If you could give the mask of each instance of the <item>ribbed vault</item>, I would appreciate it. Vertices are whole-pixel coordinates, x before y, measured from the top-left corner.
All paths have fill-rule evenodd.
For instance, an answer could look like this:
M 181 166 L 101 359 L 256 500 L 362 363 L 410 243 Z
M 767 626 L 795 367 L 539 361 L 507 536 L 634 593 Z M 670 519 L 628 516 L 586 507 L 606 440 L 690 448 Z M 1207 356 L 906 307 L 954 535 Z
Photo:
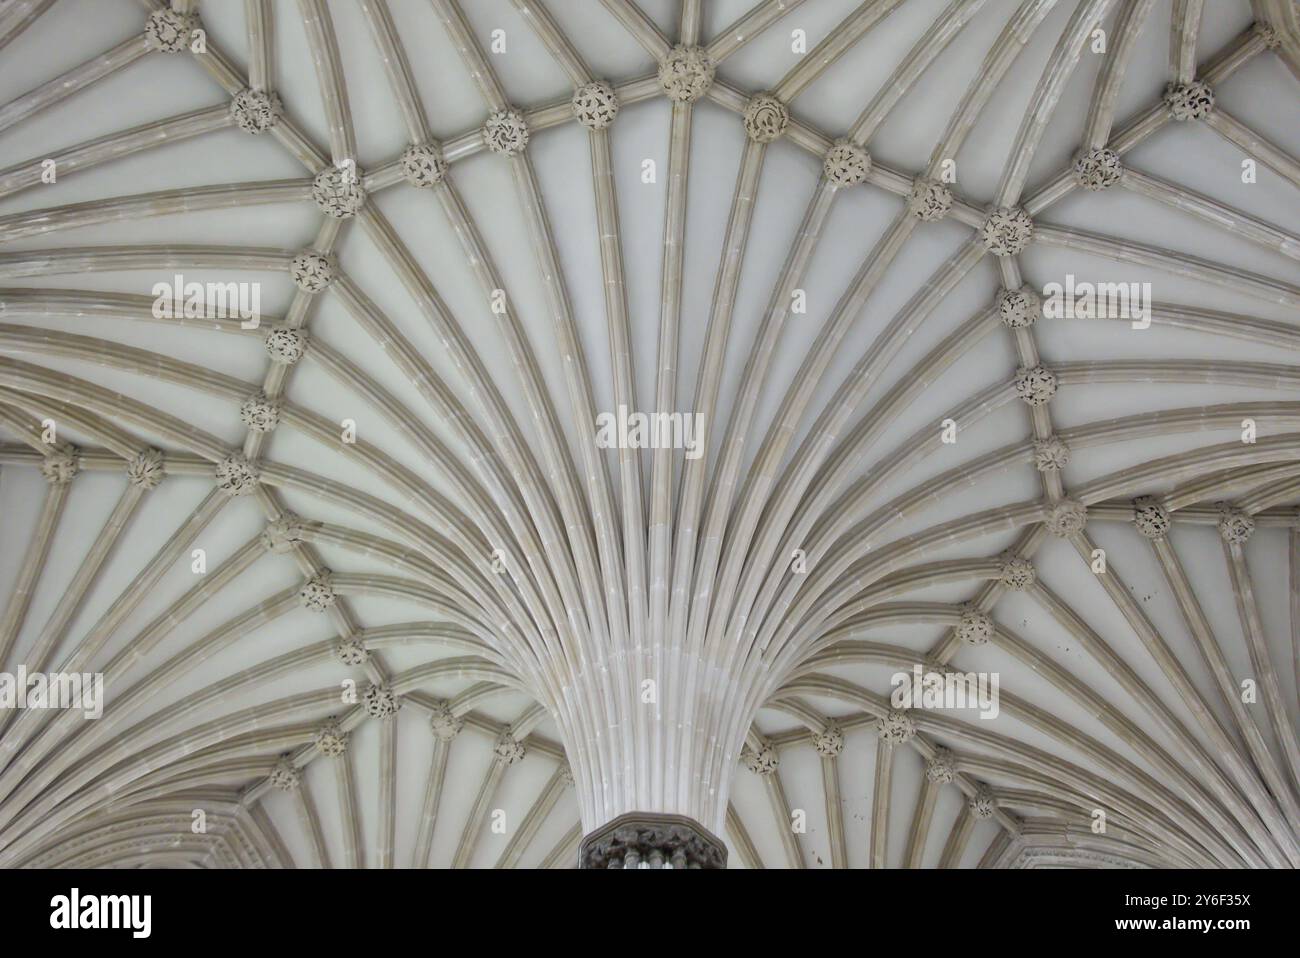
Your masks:
M 103 674 L 104 711 L 0 710 L 0 865 L 44 867 L 573 866 L 582 835 L 629 811 L 682 814 L 727 840 L 733 867 L 1294 867 L 1300 863 L 1300 284 L 1300 13 L 1288 0 L 725 0 L 418 0 L 87 3 L 13 0 L 0 13 L 0 46 L 10 63 L 0 90 L 0 596 L 0 671 Z M 913 671 L 999 676 L 998 716 L 890 702 L 892 677 Z M 1055 315 L 1043 294 L 1068 276 L 1093 283 L 1150 283 L 1149 319 Z M 160 316 L 156 283 L 258 290 L 259 322 L 213 303 Z M 605 443 L 627 411 L 697 422 L 699 444 Z

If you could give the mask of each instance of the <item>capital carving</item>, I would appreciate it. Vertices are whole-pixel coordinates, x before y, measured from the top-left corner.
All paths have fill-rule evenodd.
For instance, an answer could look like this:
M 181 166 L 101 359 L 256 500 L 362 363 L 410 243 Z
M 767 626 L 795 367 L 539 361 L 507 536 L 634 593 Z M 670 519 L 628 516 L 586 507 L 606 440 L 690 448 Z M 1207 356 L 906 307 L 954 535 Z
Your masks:
M 722 869 L 726 868 L 727 850 L 723 842 L 696 822 L 683 816 L 667 814 L 634 812 L 615 818 L 582 839 L 579 856 L 580 869 L 670 868 L 675 869 Z

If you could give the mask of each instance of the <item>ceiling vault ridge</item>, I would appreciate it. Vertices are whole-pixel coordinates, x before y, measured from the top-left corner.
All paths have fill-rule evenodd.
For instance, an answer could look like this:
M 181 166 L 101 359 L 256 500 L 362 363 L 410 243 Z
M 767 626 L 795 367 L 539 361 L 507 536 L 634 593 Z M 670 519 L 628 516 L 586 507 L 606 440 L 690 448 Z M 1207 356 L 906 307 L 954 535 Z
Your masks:
M 504 0 L 574 93 L 527 109 L 515 102 L 464 0 L 425 4 L 479 97 L 480 126 L 438 139 L 390 0 L 363 3 L 367 40 L 339 32 L 328 0 L 245 0 L 246 68 L 213 44 L 199 0 L 140 0 L 131 38 L 0 105 L 0 135 L 153 56 L 193 59 L 225 99 L 0 168 L 0 201 L 176 142 L 241 134 L 273 140 L 305 175 L 165 189 L 0 213 L 0 475 L 39 473 L 25 544 L 4 533 L 15 571 L 0 621 L 0 674 L 96 674 L 107 693 L 96 721 L 73 709 L 0 708 L 0 867 L 166 867 L 725 867 L 728 845 L 743 866 L 922 867 L 1300 867 L 1300 406 L 1300 284 L 1256 270 L 1300 257 L 1300 230 L 1169 179 L 1140 147 L 1194 125 L 1295 190 L 1300 158 L 1224 106 L 1235 77 L 1266 56 L 1300 84 L 1300 21 L 1287 0 L 1255 0 L 1251 26 L 1205 57 L 1206 5 L 1173 2 L 1164 82 L 1121 124 L 1119 95 L 1155 19 L 1156 0 L 1079 0 L 1068 9 L 1022 0 L 989 47 L 923 166 L 904 171 L 872 154 L 878 131 L 992 11 L 982 0 L 954 0 L 926 26 L 846 130 L 832 135 L 795 107 L 796 98 L 904 17 L 902 0 L 862 1 L 761 90 L 735 84 L 728 61 L 817 0 L 760 0 L 710 38 L 703 0 L 682 0 L 670 35 L 632 0 L 597 0 L 610 21 L 656 65 L 636 76 L 600 76 L 543 0 Z M 1147 299 L 1144 320 L 1186 352 L 1098 356 L 1054 335 L 1046 263 L 1132 266 L 1214 288 L 1235 304 Z M 668 101 L 654 355 L 638 369 L 626 226 L 611 137 L 660 95 Z M 317 207 L 316 233 L 299 247 L 155 242 L 32 248 L 73 230 L 284 204 Z M 538 144 L 570 120 L 586 130 L 605 354 L 584 328 L 569 240 Z M 41 284 L 81 274 L 287 274 L 283 314 L 210 316 L 152 296 Z M 688 303 L 687 236 L 703 127 L 721 115 L 744 131 L 708 305 Z M 865 185 L 895 204 L 821 324 L 797 345 L 794 298 L 811 279 L 851 192 Z M 1251 267 L 1065 221 L 1106 192 L 1146 203 L 1256 254 Z M 952 169 L 1032 44 L 1044 54 L 990 198 L 957 187 Z M 372 42 L 407 146 L 363 170 L 342 44 Z M 483 312 L 470 317 L 429 273 L 382 194 L 408 188 L 452 232 Z M 1007 668 L 990 725 L 880 693 L 881 675 L 924 675 L 939 688 L 970 675 L 956 662 Z M 684 394 L 712 438 L 698 450 L 597 441 L 603 407 L 680 412 Z M 504 168 L 532 263 L 510 262 L 464 190 L 470 164 Z M 817 159 L 817 180 L 788 237 L 771 235 L 757 204 L 789 145 Z M 318 144 L 281 87 L 277 20 L 300 20 L 325 124 Z M 1030 180 L 1064 93 L 1098 55 L 1070 161 Z M 919 286 L 863 340 L 863 317 L 926 234 L 957 228 L 960 241 L 916 267 Z M 260 378 L 223 373 L 206 353 L 174 355 L 137 334 L 171 326 L 262 359 Z M 404 316 L 373 277 L 343 265 L 356 230 L 396 279 Z M 401 795 L 403 742 L 414 721 L 427 723 L 419 794 Z M 0 20 L 0 49 L 50 14 L 48 0 L 19 0 Z M 175 577 L 219 528 L 234 546 L 175 596 Z M 388 431 L 339 437 L 339 397 L 381 413 Z M 942 337 L 914 338 L 982 278 L 995 282 Z M 340 318 L 393 366 L 377 375 L 337 337 Z M 200 427 L 193 396 L 239 421 L 239 441 Z M 962 377 L 934 422 L 918 417 L 942 376 Z M 757 279 L 745 250 L 767 242 L 785 258 Z M 871 733 L 869 799 L 858 800 L 862 733 Z M 1069 317 L 1115 345 L 1113 315 Z M 820 788 L 820 835 L 794 827 Z M 525 268 L 542 296 L 525 311 L 514 304 Z M 1075 400 L 1130 388 L 1146 405 Z M 754 283 L 771 287 L 757 317 L 744 316 Z M 164 541 L 137 545 L 168 508 Z M 292 644 L 252 644 L 273 629 L 293 631 Z M 897 816 L 906 816 L 904 848 L 889 848 Z M 486 358 L 482 324 L 500 352 Z

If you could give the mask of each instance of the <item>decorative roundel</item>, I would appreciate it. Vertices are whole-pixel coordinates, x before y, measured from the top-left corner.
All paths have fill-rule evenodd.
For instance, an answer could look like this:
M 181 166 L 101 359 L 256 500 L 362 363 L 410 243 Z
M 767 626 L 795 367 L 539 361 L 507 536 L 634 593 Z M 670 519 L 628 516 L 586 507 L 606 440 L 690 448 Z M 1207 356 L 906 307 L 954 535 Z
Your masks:
M 339 757 L 346 753 L 348 742 L 348 734 L 341 729 L 336 719 L 331 718 L 318 729 L 315 735 L 315 743 L 320 752 L 327 757 Z
M 290 274 L 296 286 L 304 292 L 313 295 L 322 291 L 334 281 L 337 271 L 337 263 L 332 255 L 312 249 L 304 249 L 295 255 L 290 266 Z
M 1089 190 L 1098 191 L 1107 189 L 1119 182 L 1123 171 L 1119 155 L 1113 150 L 1103 148 L 1089 150 L 1079 154 L 1076 159 L 1073 168 L 1074 177 L 1077 184 Z
M 360 211 L 366 200 L 366 193 L 361 183 L 362 173 L 351 164 L 341 166 L 329 166 L 317 173 L 313 181 L 312 196 L 317 205 L 325 214 L 335 218 L 350 218 Z
M 981 239 L 986 250 L 996 256 L 1003 257 L 1018 254 L 1028 245 L 1033 233 L 1033 221 L 1023 209 L 1002 207 L 991 210 L 981 229 Z
M 1256 21 L 1253 25 L 1253 29 L 1256 35 L 1260 37 L 1263 42 L 1266 49 L 1274 50 L 1280 46 L 1281 40 L 1280 36 L 1275 28 L 1270 24 L 1264 21 Z
M 273 92 L 243 89 L 233 97 L 231 103 L 231 114 L 239 128 L 251 135 L 259 135 L 274 127 L 283 116 L 283 108 L 280 98 Z
M 1041 296 L 1027 285 L 1014 290 L 1002 289 L 999 295 L 997 304 L 1000 320 L 1009 328 L 1024 328 L 1033 325 L 1042 314 L 1043 304 Z
M 1005 554 L 1003 558 L 999 578 L 1000 583 L 1005 587 L 1015 591 L 1022 591 L 1030 587 L 1034 584 L 1036 577 L 1035 569 L 1029 560 L 1015 555 Z
M 326 570 L 304 581 L 299 592 L 299 602 L 302 607 L 314 612 L 322 613 L 334 605 L 337 599 L 337 594 L 332 584 L 330 570 Z
M 1245 544 L 1252 534 L 1255 528 L 1255 520 L 1240 508 L 1226 503 L 1219 503 L 1220 518 L 1218 524 L 1218 528 L 1223 539 L 1230 544 Z
M 1053 435 L 1044 440 L 1034 442 L 1034 461 L 1036 469 L 1041 472 L 1055 472 L 1061 470 L 1070 460 L 1070 451 L 1066 443 L 1057 436 Z
M 1134 522 L 1139 532 L 1149 540 L 1163 540 L 1171 527 L 1171 520 L 1168 512 L 1156 496 L 1142 496 L 1134 499 Z
M 972 608 L 966 608 L 962 613 L 956 629 L 957 638 L 965 644 L 975 646 L 987 644 L 995 631 L 991 617 L 985 612 Z
M 745 765 L 753 773 L 762 775 L 774 772 L 779 766 L 779 755 L 770 743 L 764 742 L 757 750 L 746 749 L 742 756 Z
M 658 76 L 660 87 L 668 98 L 676 102 L 689 103 L 697 100 L 706 93 L 714 80 L 715 66 L 707 51 L 697 46 L 687 46 L 678 44 L 671 49 L 660 62 Z
M 165 477 L 165 464 L 162 452 L 156 449 L 151 448 L 143 451 L 129 461 L 126 468 L 127 478 L 129 483 L 147 490 L 155 488 Z
M 1046 522 L 1049 532 L 1058 537 L 1065 538 L 1083 531 L 1087 521 L 1087 510 L 1083 504 L 1069 499 L 1063 499 L 1056 502 L 1048 516 Z
M 74 447 L 68 446 L 61 449 L 56 449 L 45 456 L 40 464 L 41 473 L 48 483 L 52 485 L 68 485 L 80 470 L 81 464 L 79 454 Z
M 498 759 L 506 765 L 513 765 L 523 758 L 526 750 L 522 743 L 515 738 L 511 729 L 507 728 L 500 734 L 494 745 L 494 753 Z
M 1057 377 L 1052 371 L 1041 365 L 1032 368 L 1022 367 L 1018 369 L 1014 384 L 1017 397 L 1032 406 L 1041 406 L 1050 401 L 1057 391 Z
M 334 651 L 337 659 L 344 665 L 352 667 L 358 667 L 364 665 L 370 658 L 369 653 L 362 641 L 358 639 L 353 638 L 342 641 L 335 646 Z
M 901 746 L 913 738 L 916 731 L 914 722 L 905 710 L 897 709 L 890 709 L 885 716 L 877 720 L 877 731 L 882 740 L 894 746 Z
M 304 353 L 308 342 L 308 333 L 300 328 L 285 326 L 276 326 L 269 330 L 264 340 L 264 345 L 272 361 L 284 365 L 292 365 L 298 362 Z
M 908 211 L 923 221 L 937 221 L 943 219 L 951 208 L 953 197 L 950 189 L 938 181 L 921 178 L 917 178 L 913 183 L 907 202 Z
M 487 148 L 493 152 L 507 156 L 513 156 L 523 151 L 529 142 L 530 132 L 525 119 L 521 113 L 506 109 L 492 112 L 482 127 L 482 137 Z
M 1211 87 L 1203 82 L 1195 81 L 1187 84 L 1172 84 L 1165 89 L 1163 101 L 1173 119 L 1180 122 L 1203 119 L 1211 113 L 1215 104 L 1215 96 Z
M 280 422 L 281 402 L 268 398 L 265 392 L 260 391 L 245 399 L 240 408 L 240 416 L 242 421 L 249 430 L 260 433 L 272 432 Z
M 399 159 L 401 173 L 406 182 L 418 188 L 430 188 L 442 182 L 445 177 L 449 167 L 440 145 L 434 141 L 409 145 Z
M 597 80 L 578 87 L 572 96 L 571 105 L 574 117 L 583 126 L 592 130 L 600 130 L 608 128 L 616 118 L 619 108 L 619 102 L 614 88 L 605 81 Z
M 430 726 L 435 736 L 440 740 L 445 742 L 454 739 L 464 726 L 464 720 L 455 714 L 452 710 L 449 703 L 442 701 L 435 704 L 430 714 Z
M 301 783 L 301 771 L 293 765 L 286 755 L 279 760 L 269 776 L 270 785 L 278 790 L 289 791 L 298 788 Z
M 871 159 L 866 149 L 850 141 L 842 139 L 837 141 L 827 153 L 823 163 L 823 171 L 829 182 L 837 189 L 856 185 L 865 181 L 871 169 Z
M 976 787 L 974 794 L 968 799 L 968 808 L 974 817 L 981 820 L 986 820 L 994 816 L 997 807 L 996 798 L 992 790 L 986 785 L 982 783 Z
M 188 50 L 194 31 L 201 28 L 201 23 L 197 13 L 180 13 L 168 7 L 163 7 L 152 12 L 146 21 L 144 35 L 148 49 L 171 54 Z
M 844 749 L 844 735 L 842 729 L 834 725 L 828 725 L 825 729 L 812 735 L 812 742 L 815 749 L 819 754 L 825 757 L 837 757 Z
M 398 709 L 399 703 L 393 691 L 387 686 L 372 683 L 367 687 L 362 699 L 362 703 L 365 710 L 370 717 L 383 720 L 391 719 Z
M 259 472 L 255 465 L 239 452 L 222 458 L 216 465 L 215 476 L 218 488 L 227 494 L 233 496 L 247 495 L 256 489 L 260 480 Z
M 933 756 L 926 762 L 925 771 L 927 780 L 933 784 L 950 784 L 955 778 L 956 773 L 955 764 L 955 755 L 948 749 L 941 746 L 936 748 Z
M 771 94 L 764 93 L 754 96 L 748 103 L 743 117 L 744 127 L 749 138 L 759 143 L 770 143 L 784 134 L 789 125 L 790 119 L 788 109 L 781 101 Z
M 275 554 L 286 554 L 292 551 L 296 544 L 304 541 L 304 532 L 302 520 L 294 513 L 284 512 L 277 518 L 268 523 L 261 536 L 262 545 L 269 551 Z

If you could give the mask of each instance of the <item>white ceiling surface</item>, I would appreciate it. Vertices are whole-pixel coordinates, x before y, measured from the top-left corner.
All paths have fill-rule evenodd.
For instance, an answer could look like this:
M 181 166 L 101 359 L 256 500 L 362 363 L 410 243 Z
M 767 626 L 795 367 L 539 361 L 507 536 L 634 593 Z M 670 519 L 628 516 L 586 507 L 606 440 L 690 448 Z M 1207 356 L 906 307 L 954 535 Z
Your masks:
M 611 130 L 639 406 L 653 408 L 671 105 L 658 97 L 625 106 Z M 227 94 L 187 55 L 153 54 L 0 134 L 0 169 L 156 119 L 226 102 Z M 229 128 L 140 152 L 0 199 L 0 215 L 191 185 L 302 178 L 303 169 L 275 139 Z M 533 133 L 530 146 L 600 409 L 615 406 L 586 129 L 572 122 Z M 694 107 L 677 408 L 690 410 L 744 132 L 737 115 L 706 99 Z M 562 419 L 575 461 L 589 434 L 571 415 L 542 279 L 507 163 L 485 150 L 454 164 L 454 180 L 502 273 Z M 767 150 L 734 313 L 712 451 L 716 450 L 776 277 L 820 175 L 820 160 L 784 137 Z M 791 316 L 764 388 L 746 456 L 752 457 L 822 323 L 900 209 L 899 197 L 870 185 L 840 191 L 805 280 L 808 314 Z M 516 373 L 483 307 L 479 284 L 438 204 L 402 183 L 371 196 L 430 278 L 527 432 L 532 426 Z M 1296 261 L 1117 186 L 1100 194 L 1076 189 L 1042 220 L 1175 250 L 1298 285 Z M 1122 158 L 1131 165 L 1298 234 L 1300 190 L 1261 164 L 1257 183 L 1240 182 L 1242 152 L 1203 123 L 1170 123 Z M 1 254 L 71 246 L 195 243 L 305 248 L 322 219 L 311 202 L 147 217 L 2 242 Z M 920 170 L 1017 2 L 989 0 L 868 142 L 874 160 L 910 174 Z M 128 0 L 59 0 L 2 52 L 0 102 L 7 102 L 142 30 L 146 7 Z M 851 48 L 790 105 L 795 117 L 834 137 L 845 131 L 947 4 L 910 0 Z M 1158 325 L 1139 332 L 1120 322 L 1042 319 L 1032 329 L 1043 361 L 1208 359 L 1291 364 L 1294 350 Z M 958 156 L 960 195 L 982 205 L 994 195 L 1033 90 L 1077 4 L 1059 2 L 1013 65 Z M 1216 747 L 1069 542 L 1049 536 L 1033 558 L 1039 577 L 1101 635 L 1211 755 Z M 63 660 L 213 486 L 210 478 L 174 475 L 148 494 L 67 630 L 55 658 Z M 435 138 L 452 139 L 484 121 L 482 99 L 427 0 L 389 0 Z M 809 407 L 820 412 L 884 327 L 972 231 L 952 218 L 917 229 L 847 334 Z M 256 338 L 91 317 L 49 317 L 4 308 L 2 321 L 108 339 L 259 383 L 268 364 Z M 330 2 L 363 171 L 389 163 L 409 142 L 360 4 Z M 121 473 L 84 470 L 77 478 L 6 670 L 22 664 L 125 487 Z M 1155 299 L 1295 324 L 1296 308 L 1142 267 L 1034 244 L 1018 258 L 1029 285 L 1062 278 L 1151 282 Z M 1147 543 L 1130 524 L 1095 520 L 1089 528 L 1224 727 L 1241 740 Z M 1056 430 L 1152 410 L 1249 401 L 1295 401 L 1294 390 L 1138 382 L 1062 387 L 1049 406 Z M 1058 664 L 1181 760 L 1183 750 L 1041 604 L 1025 593 L 1004 592 L 994 619 Z M 887 426 L 858 474 L 983 390 L 1014 375 L 1018 361 L 1012 336 L 998 325 Z M 461 0 L 478 41 L 504 28 L 509 52 L 489 58 L 515 107 L 530 108 L 566 99 L 572 86 L 509 0 Z M 1251 580 L 1289 723 L 1297 724 L 1296 650 L 1287 576 L 1296 534 L 1262 522 L 1246 549 Z M 1282 55 L 1263 52 L 1215 89 L 1217 105 L 1294 157 L 1300 156 L 1300 96 Z M 237 447 L 247 433 L 231 403 L 131 372 L 4 347 L 5 355 L 69 373 L 167 411 Z M 301 608 L 255 629 L 151 698 L 132 724 L 241 670 L 335 635 L 331 621 Z M 1218 534 L 1212 525 L 1177 524 L 1171 537 L 1235 677 L 1254 674 Z M 115 686 L 124 689 L 230 618 L 302 580 L 295 561 L 267 555 L 182 621 Z M 718 78 L 745 92 L 769 89 L 796 63 L 789 32 L 806 29 L 810 50 L 859 4 L 850 0 L 808 0 L 726 60 Z M 1024 663 L 993 644 L 957 649 L 957 668 L 1001 673 L 1002 687 L 1160 779 L 1138 750 Z M 465 383 L 385 260 L 360 227 L 344 224 L 339 263 L 456 390 Z M 286 398 L 332 421 L 355 418 L 360 435 L 449 495 L 447 482 L 395 426 L 308 361 L 294 367 Z M 616 82 L 653 73 L 655 61 L 597 0 L 549 0 L 551 13 L 597 76 Z M 319 149 L 329 128 L 298 4 L 274 0 L 275 83 L 288 115 Z M 857 410 L 861 417 L 945 337 L 994 299 L 1001 278 L 989 256 L 923 321 Z M 451 864 L 492 759 L 490 733 L 469 726 L 452 744 L 429 864 Z M 469 864 L 491 868 L 555 769 L 562 731 L 548 717 L 522 762 L 508 768 L 489 805 L 506 811 L 507 834 L 483 830 Z M 396 716 L 394 865 L 411 865 L 433 742 L 423 710 L 405 706 Z M 265 810 L 240 826 L 277 834 L 298 866 L 315 861 L 293 794 L 263 787 L 278 751 L 202 786 Z M 779 773 L 790 808 L 807 811 L 799 865 L 829 868 L 833 858 L 820 759 L 804 734 L 781 744 Z M 849 866 L 870 865 L 877 737 L 865 720 L 851 730 L 837 766 Z M 959 464 L 1031 436 L 1025 408 L 1017 402 L 990 415 L 876 493 L 871 510 Z M 14 463 L 0 470 L 0 596 L 11 596 L 48 487 L 37 469 Z M 889 529 L 889 541 L 982 510 L 1043 497 L 1039 473 L 1024 463 L 952 492 Z M 309 329 L 423 416 L 429 407 L 329 290 L 316 298 Z M 24 804 L 0 781 L 0 863 L 74 862 L 64 842 L 129 807 L 132 795 L 98 801 L 37 843 L 18 840 Z M 1026 195 L 1072 161 L 1102 60 L 1085 52 L 1033 159 Z M 1076 450 L 1062 477 L 1067 490 L 1134 464 L 1237 439 L 1237 430 L 1212 430 Z M 1119 93 L 1116 128 L 1157 100 L 1167 78 L 1172 2 L 1156 0 Z M 156 740 L 260 703 L 330 688 L 362 674 L 333 660 L 222 697 L 158 733 Z M 380 721 L 363 721 L 349 743 L 366 865 L 382 861 Z M 324 446 L 281 425 L 265 455 L 401 504 L 383 481 Z M 762 777 L 739 767 L 731 798 L 762 865 L 791 865 Z M 925 761 L 913 748 L 897 748 L 890 791 L 887 864 L 902 865 Z M 197 539 L 213 569 L 265 526 L 256 498 L 235 499 Z M 96 662 L 101 665 L 196 582 L 187 562 L 179 562 L 116 631 Z M 5 278 L 1 286 L 145 293 L 170 270 Z M 171 859 L 148 851 L 188 840 L 187 818 L 162 823 L 100 864 L 219 863 L 203 849 Z M 1248 2 L 1206 2 L 1196 50 L 1202 63 L 1248 29 L 1258 13 Z M 329 757 L 304 769 L 333 865 L 344 862 L 343 821 Z M 1009 714 L 985 723 L 960 717 L 1113 780 L 1104 764 Z M 244 3 L 202 3 L 208 39 L 244 71 L 248 54 Z M 578 821 L 578 801 L 568 788 L 527 846 L 519 864 L 539 865 Z M 300 515 L 391 538 L 377 520 L 286 490 L 281 502 Z M 417 604 L 359 595 L 348 606 L 365 627 L 437 618 Z M 262 281 L 263 311 L 281 316 L 295 294 L 289 276 L 184 270 L 187 280 Z M 953 786 L 942 788 L 921 864 L 936 866 L 965 797 Z M 944 634 L 939 625 L 871 629 L 855 637 L 927 652 Z M 1049 820 L 1083 837 L 1096 796 L 1081 795 L 1074 814 L 1003 804 L 1012 819 Z M 514 722 L 532 699 L 506 689 L 474 706 L 486 725 Z M 337 572 L 397 574 L 378 559 L 320 546 L 320 561 Z M 198 762 L 180 776 L 141 768 L 132 780 L 191 801 Z M 390 675 L 456 652 L 425 642 L 383 653 Z M 702 35 L 709 39 L 755 5 L 751 0 L 706 1 Z M 1011 533 L 964 542 L 924 558 L 994 557 L 1016 540 Z M 845 664 L 822 670 L 883 695 L 892 669 Z M 1005 823 L 977 821 L 958 863 L 978 865 Z M 906 600 L 965 603 L 982 583 L 969 581 L 917 590 Z M 803 727 L 788 711 L 760 709 L 756 731 L 776 738 Z M 640 0 L 666 37 L 677 36 L 677 2 Z M 859 714 L 842 700 L 803 697 L 812 711 L 832 719 Z M 1285 776 L 1284 756 L 1262 704 L 1249 709 Z M 442 678 L 423 691 L 450 700 L 475 683 Z M 306 746 L 325 709 L 291 722 Z M 466 460 L 452 429 L 430 417 L 429 426 Z M 731 867 L 751 865 L 728 827 Z M 93 792 L 93 781 L 57 795 L 62 803 Z M 641 182 L 642 159 L 658 163 L 658 182 Z M 98 445 L 69 427 L 59 439 Z M 16 448 L 14 430 L 0 425 L 0 440 Z M 992 779 L 995 791 L 1032 788 Z M 142 446 L 167 442 L 137 429 Z M 794 450 L 817 416 L 804 416 Z

